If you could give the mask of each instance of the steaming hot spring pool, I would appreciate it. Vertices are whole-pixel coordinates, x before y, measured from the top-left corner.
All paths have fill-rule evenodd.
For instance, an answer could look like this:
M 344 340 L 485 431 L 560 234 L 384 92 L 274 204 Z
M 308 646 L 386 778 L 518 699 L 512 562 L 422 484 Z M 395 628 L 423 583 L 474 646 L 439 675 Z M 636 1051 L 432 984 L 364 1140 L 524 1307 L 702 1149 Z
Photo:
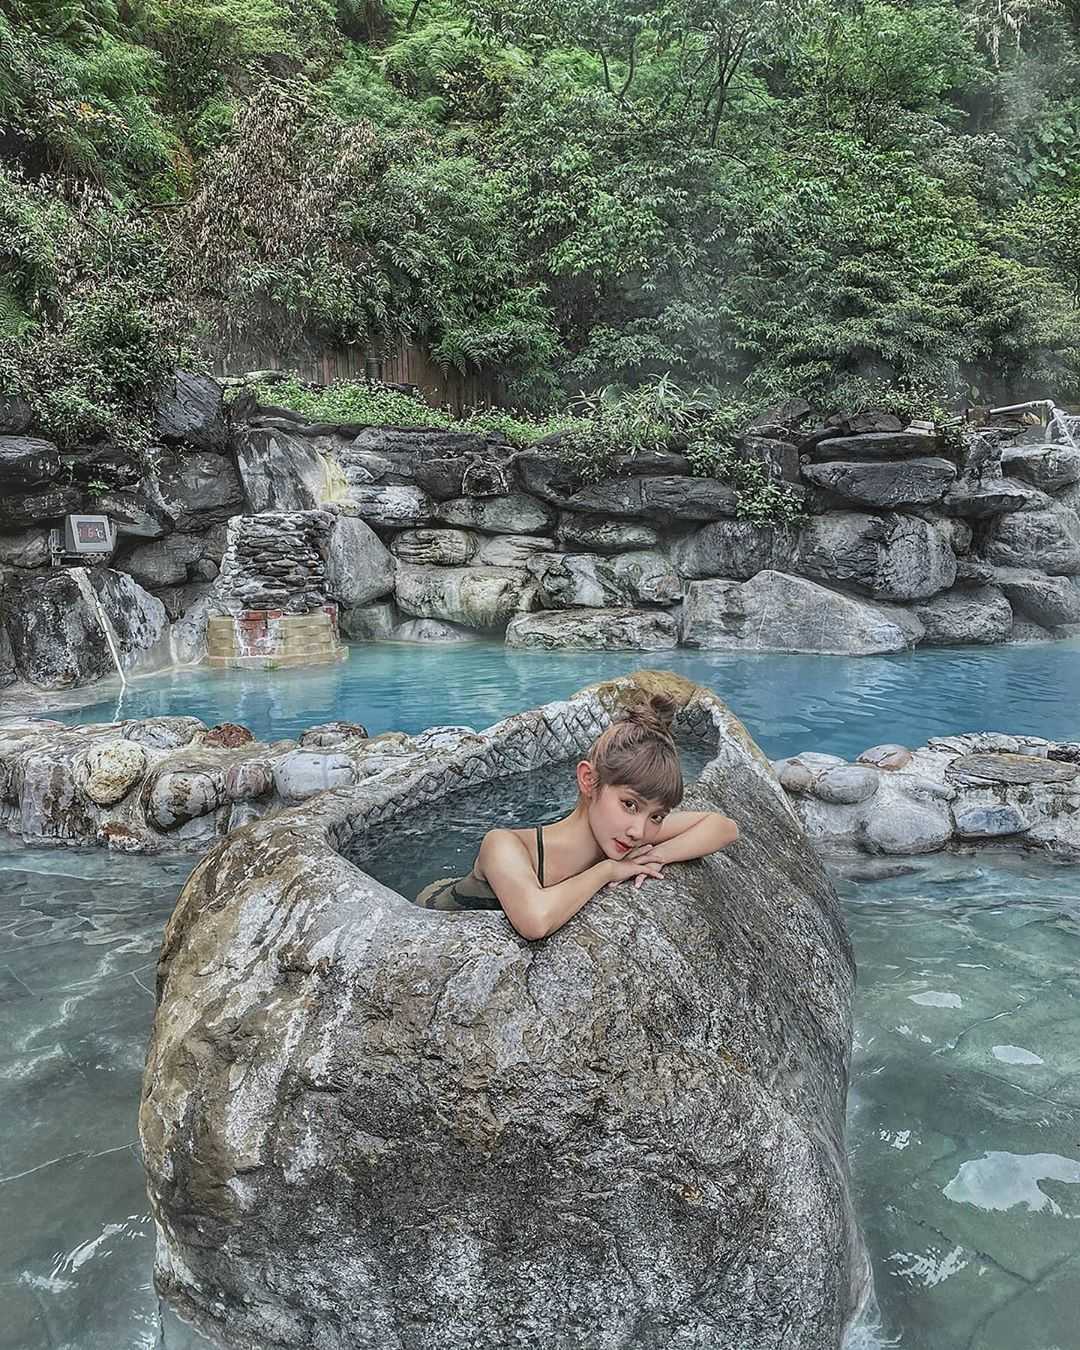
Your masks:
M 910 872 L 874 882 L 836 877 L 860 967 L 848 1129 L 855 1198 L 873 1261 L 881 1325 L 858 1332 L 859 1346 L 897 1345 L 909 1350 L 1080 1350 L 1080 1321 L 1074 1312 L 1080 1271 L 1080 1068 L 1074 1051 L 1080 993 L 1080 867 L 1039 856 L 983 852 L 906 859 Z M 159 1310 L 150 1282 L 153 1240 L 136 1146 L 136 1115 L 160 933 L 194 859 L 26 848 L 0 841 L 0 1184 L 4 1202 L 0 1350 L 185 1350 L 204 1343 Z M 813 749 L 850 756 L 885 740 L 918 746 L 934 735 L 985 729 L 1080 740 L 1080 640 L 1053 644 L 981 649 L 930 649 L 898 656 L 853 659 L 719 653 L 519 654 L 487 642 L 435 649 L 382 643 L 355 647 L 343 666 L 299 672 L 165 676 L 50 715 L 85 722 L 177 712 L 244 723 L 265 740 L 335 717 L 362 721 L 372 733 L 447 723 L 477 727 L 639 665 L 672 668 L 718 691 L 772 757 Z M 406 892 L 468 860 L 494 809 L 527 824 L 558 815 L 568 786 L 540 776 L 521 780 L 503 801 L 450 798 L 421 834 L 406 827 L 356 859 L 382 880 Z

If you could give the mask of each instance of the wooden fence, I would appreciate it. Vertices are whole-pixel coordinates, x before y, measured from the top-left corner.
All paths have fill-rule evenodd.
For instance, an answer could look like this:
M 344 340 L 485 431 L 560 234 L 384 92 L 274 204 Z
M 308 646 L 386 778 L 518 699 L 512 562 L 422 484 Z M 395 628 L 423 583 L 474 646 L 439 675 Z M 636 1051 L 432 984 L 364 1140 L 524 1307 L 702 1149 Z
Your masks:
M 291 352 L 269 351 L 255 348 L 235 350 L 225 355 L 219 352 L 214 373 L 220 375 L 236 375 L 259 370 L 295 370 L 305 382 L 327 385 L 339 379 L 371 379 L 389 383 L 415 386 L 431 407 L 449 407 L 456 415 L 471 407 L 488 406 L 499 402 L 499 381 L 492 375 L 462 375 L 456 370 L 442 368 L 423 346 L 401 342 L 387 342 L 363 346 L 359 344 L 333 348 L 299 348 Z

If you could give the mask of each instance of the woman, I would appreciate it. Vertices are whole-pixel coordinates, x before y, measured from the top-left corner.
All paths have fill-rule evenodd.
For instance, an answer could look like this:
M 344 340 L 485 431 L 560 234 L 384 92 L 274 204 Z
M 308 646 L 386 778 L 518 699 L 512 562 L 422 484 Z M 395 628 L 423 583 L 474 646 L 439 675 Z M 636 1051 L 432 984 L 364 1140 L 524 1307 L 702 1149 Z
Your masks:
M 547 937 L 563 925 L 604 886 L 632 881 L 639 887 L 649 878 L 662 876 L 665 865 L 704 856 L 732 844 L 739 836 L 738 824 L 720 813 L 674 811 L 684 794 L 681 765 L 670 727 L 676 704 L 665 695 L 657 694 L 628 710 L 602 733 L 576 769 L 579 797 L 572 813 L 552 825 L 521 829 L 494 829 L 487 833 L 468 876 L 434 882 L 416 900 L 423 907 L 442 910 L 502 909 L 519 935 L 531 940 Z

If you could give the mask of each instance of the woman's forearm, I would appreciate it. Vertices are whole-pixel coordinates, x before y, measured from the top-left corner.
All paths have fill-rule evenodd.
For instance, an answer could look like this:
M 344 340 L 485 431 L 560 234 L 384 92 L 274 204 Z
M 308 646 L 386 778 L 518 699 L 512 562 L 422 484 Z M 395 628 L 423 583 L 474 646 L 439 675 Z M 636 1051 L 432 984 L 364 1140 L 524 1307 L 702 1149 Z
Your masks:
M 537 936 L 547 936 L 562 926 L 588 902 L 598 891 L 612 880 L 613 872 L 611 861 L 604 859 L 586 870 L 555 885 L 540 890 L 541 925 L 543 930 Z
M 719 813 L 710 813 L 680 834 L 655 846 L 652 855 L 664 863 L 673 863 L 702 857 L 726 847 L 739 838 L 739 828 L 735 821 Z

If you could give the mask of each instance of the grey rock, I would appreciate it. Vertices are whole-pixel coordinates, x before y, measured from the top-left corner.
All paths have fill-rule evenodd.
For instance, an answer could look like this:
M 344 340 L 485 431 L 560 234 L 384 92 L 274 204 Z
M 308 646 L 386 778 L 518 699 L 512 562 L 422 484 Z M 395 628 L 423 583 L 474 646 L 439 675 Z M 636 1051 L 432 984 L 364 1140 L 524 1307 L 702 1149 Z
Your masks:
M 1011 643 L 1045 642 L 1055 640 L 1055 634 L 1046 628 L 1030 620 L 1014 618 L 1013 625 L 1008 640 Z
M 389 635 L 394 641 L 417 642 L 455 643 L 479 640 L 479 634 L 472 629 L 435 619 L 420 618 L 407 620 L 398 624 Z
M 912 458 L 893 462 L 832 461 L 804 466 L 802 473 L 805 479 L 847 501 L 874 508 L 889 509 L 935 502 L 941 499 L 956 477 L 956 467 L 946 460 L 938 458 Z
M 286 802 L 301 802 L 320 792 L 336 788 L 351 786 L 357 780 L 357 770 L 352 760 L 341 752 L 320 752 L 297 750 L 288 753 L 273 764 L 274 785 L 279 796 Z
M 391 543 L 391 550 L 394 556 L 407 563 L 430 566 L 461 566 L 470 562 L 477 550 L 477 537 L 469 531 L 447 528 L 405 530 L 395 535 Z
M 993 569 L 995 580 L 1021 618 L 1025 618 L 1047 628 L 1065 624 L 1080 623 L 1080 589 L 1074 579 L 1057 576 L 1052 577 L 1040 572 L 1017 568 L 998 567 Z
M 41 439 L 23 436 L 0 435 L 0 484 L 4 485 L 5 493 L 13 487 L 22 490 L 39 488 L 55 479 L 60 472 L 61 464 L 59 453 L 54 443 Z
M 115 489 L 98 495 L 94 502 L 96 510 L 109 516 L 118 534 L 151 539 L 161 538 L 173 530 L 175 522 L 159 501 L 154 499 L 146 489 L 128 490 Z
M 180 715 L 170 715 L 145 719 L 131 719 L 121 723 L 121 736 L 143 746 L 168 750 L 187 745 L 198 734 L 206 730 L 205 724 L 198 718 Z
M 189 570 L 201 557 L 203 542 L 199 535 L 176 533 L 163 538 L 137 545 L 121 566 L 143 587 L 150 589 L 179 585 L 187 580 Z
M 851 764 L 846 764 L 827 769 L 818 776 L 812 786 L 813 794 L 822 801 L 838 804 L 853 804 L 866 801 L 877 793 L 880 780 L 877 769 Z
M 901 801 L 896 801 L 874 812 L 864 827 L 863 844 L 869 851 L 887 854 L 920 854 L 941 851 L 952 837 L 952 825 L 946 808 Z
M 339 609 L 339 629 L 343 638 L 349 641 L 366 641 L 388 639 L 398 621 L 398 612 L 392 601 L 384 601 L 379 603 Z
M 1080 481 L 1080 452 L 1062 444 L 1045 444 L 1041 445 L 1018 445 L 1004 448 L 1001 456 L 1003 472 L 1021 479 L 1048 493 L 1055 493 L 1063 488 Z
M 864 434 L 833 436 L 819 442 L 807 450 L 814 461 L 839 460 L 889 461 L 902 458 L 932 456 L 937 448 L 936 436 L 894 429 L 894 431 L 869 431 Z
M 502 628 L 511 616 L 535 607 L 536 587 L 532 577 L 524 570 L 505 568 L 473 567 L 462 568 L 424 567 L 399 562 L 396 577 L 396 600 L 400 609 L 412 617 L 437 619 L 474 628 Z
M 603 609 L 583 608 L 516 615 L 507 626 L 506 641 L 508 646 L 548 650 L 571 649 L 628 650 L 651 651 L 671 649 L 677 645 L 677 626 L 673 617 L 661 610 Z
M 939 508 L 948 514 L 965 518 L 980 519 L 1032 509 L 1033 504 L 1040 505 L 1043 494 L 1033 500 L 1033 495 L 1037 490 L 1014 479 L 998 477 L 979 484 L 956 484 L 941 501 Z
M 933 514 L 925 517 L 940 532 L 955 554 L 960 555 L 967 553 L 973 541 L 974 533 L 972 526 L 965 520 L 959 517 L 943 517 Z
M 0 564 L 26 569 L 38 568 L 43 566 L 49 561 L 48 530 L 40 528 L 32 528 L 13 534 L 0 534 Z
M 15 530 L 45 522 L 52 522 L 69 513 L 80 511 L 85 495 L 80 487 L 72 485 L 63 487 L 54 486 L 41 491 L 0 493 L 0 530 Z
M 996 570 L 991 564 L 972 559 L 961 558 L 957 560 L 956 585 L 983 586 L 994 583 Z
M 234 439 L 237 463 L 248 510 L 254 513 L 315 509 L 328 497 L 326 461 L 310 442 L 288 432 L 244 427 L 239 429 Z
M 153 769 L 147 776 L 142 787 L 141 801 L 146 820 L 157 830 L 169 832 L 198 818 L 212 814 L 226 803 L 224 773 L 221 767 L 195 763 L 182 765 L 168 759 Z
M 252 801 L 267 795 L 274 789 L 273 767 L 269 760 L 259 757 L 252 757 L 233 764 L 226 770 L 224 782 L 226 796 L 230 802 Z
M 596 555 L 580 554 L 560 554 L 539 561 L 532 569 L 537 578 L 541 602 L 545 608 L 555 609 L 616 607 L 629 605 L 630 599 L 627 588 L 616 574 L 613 560 Z
M 681 575 L 689 579 L 726 578 L 748 580 L 762 570 L 786 571 L 791 568 L 798 542 L 797 530 L 789 526 L 760 526 L 745 520 L 719 520 L 706 525 L 675 543 L 671 550 L 672 561 Z
M 660 535 L 652 526 L 640 521 L 608 519 L 602 516 L 567 512 L 560 512 L 555 538 L 572 552 L 611 554 L 634 549 L 648 549 L 658 544 Z
M 812 577 L 844 583 L 878 598 L 894 600 L 925 599 L 954 585 L 957 561 L 948 543 L 931 524 L 915 517 L 893 513 L 877 515 L 843 511 L 812 519 L 800 529 L 795 569 Z
M 159 394 L 156 411 L 156 430 L 162 440 L 206 451 L 222 451 L 227 447 L 228 433 L 224 412 L 222 389 L 211 376 L 176 370 Z
M 895 743 L 883 743 L 866 749 L 856 757 L 856 762 L 870 764 L 882 770 L 892 771 L 904 768 L 912 761 L 912 752 L 905 746 Z
M 689 582 L 683 609 L 683 644 L 698 648 L 814 652 L 839 655 L 862 655 L 904 650 L 918 642 L 924 632 L 915 615 L 893 606 L 883 606 L 831 590 L 803 578 L 765 569 L 747 582 L 718 580 Z
M 375 526 L 399 529 L 433 524 L 436 517 L 437 503 L 418 487 L 398 484 L 375 484 L 371 485 L 351 484 L 348 493 L 348 504 L 362 519 Z
M 157 467 L 157 479 L 162 501 L 179 531 L 200 530 L 227 520 L 244 508 L 244 487 L 230 458 L 210 452 L 194 451 L 163 456 Z
M 497 535 L 480 539 L 474 561 L 479 565 L 520 568 L 528 568 L 535 560 L 539 560 L 555 551 L 554 540 L 540 536 L 530 535 Z
M 0 618 L 0 687 L 6 687 L 16 681 L 18 676 L 14 652 L 4 624 Z
M 364 521 L 341 514 L 331 528 L 326 555 L 324 587 L 327 595 L 347 609 L 362 606 L 391 592 L 394 584 L 394 562 L 388 550 L 371 528 Z
M 683 582 L 666 557 L 656 550 L 636 550 L 617 555 L 612 561 L 615 578 L 624 590 L 632 604 L 643 604 L 669 606 L 678 603 L 683 598 Z
M 461 498 L 440 503 L 437 509 L 437 518 L 441 524 L 496 534 L 527 535 L 532 534 L 550 535 L 554 529 L 556 517 L 554 512 L 543 503 L 524 493 L 513 493 L 501 498 Z
M 860 1286 L 861 1253 L 847 1193 L 844 1116 L 854 970 L 839 904 L 827 875 L 758 759 L 732 729 L 690 806 L 739 814 L 742 853 L 671 868 L 651 888 L 604 891 L 551 940 L 528 944 L 496 913 L 449 916 L 420 911 L 346 862 L 328 841 L 354 839 L 369 819 L 375 793 L 363 785 L 232 834 L 191 877 L 170 923 L 158 970 L 160 997 L 140 1113 L 142 1150 L 158 1234 L 156 1282 L 160 1295 L 218 1342 L 303 1350 L 324 1343 L 348 1350 L 406 1341 L 435 1350 L 504 1350 L 509 1325 L 521 1346 L 634 1348 L 659 1308 L 665 1321 L 657 1344 L 803 1350 L 837 1347 Z M 550 746 L 574 763 L 595 723 L 577 704 L 512 719 L 502 734 L 516 739 L 497 761 L 483 741 L 425 756 L 407 805 L 421 807 L 467 775 L 480 780 Z M 719 1233 L 740 1278 L 718 1280 L 705 1259 Z M 474 1254 L 484 1251 L 484 1295 L 477 1296 Z M 527 1254 L 544 1252 L 542 1289 Z
M 674 475 L 649 476 L 639 475 L 623 478 L 612 478 L 587 487 L 582 487 L 573 469 L 540 447 L 522 452 L 517 459 L 518 473 L 528 493 L 567 511 L 621 518 L 642 517 L 667 523 L 716 519 L 736 516 L 736 495 L 733 489 L 713 479 Z
M 1054 504 L 1052 509 L 1011 514 L 995 521 L 984 550 L 987 560 L 997 565 L 1040 570 L 1051 575 L 1080 575 L 1080 518 L 1069 508 Z
M 21 677 L 46 689 L 86 684 L 116 670 L 107 637 L 95 606 L 87 599 L 77 583 L 74 569 L 58 569 L 46 573 L 18 576 L 7 585 L 0 600 L 0 619 L 6 628 Z M 104 568 L 81 571 L 114 632 L 122 664 L 130 668 L 138 654 L 152 647 L 166 632 L 166 613 L 161 603 L 138 586 L 128 575 Z
M 76 755 L 71 763 L 75 785 L 83 795 L 97 805 L 112 805 L 123 799 L 141 777 L 147 767 L 145 750 L 135 742 L 121 738 L 115 740 L 96 743 Z
M 299 738 L 299 744 L 302 749 L 339 747 L 343 745 L 368 740 L 368 732 L 364 725 L 357 723 L 338 719 L 325 723 L 317 724 L 304 729 Z
M 1014 617 L 1009 601 L 1001 589 L 995 586 L 955 588 L 934 597 L 930 601 L 913 603 L 911 609 L 926 631 L 920 643 L 926 646 L 999 643 L 1008 640 Z
M 1000 837 L 1022 833 L 1031 829 L 1031 824 L 1017 807 L 1006 804 L 993 805 L 979 804 L 954 811 L 955 832 L 958 837 L 967 839 Z

